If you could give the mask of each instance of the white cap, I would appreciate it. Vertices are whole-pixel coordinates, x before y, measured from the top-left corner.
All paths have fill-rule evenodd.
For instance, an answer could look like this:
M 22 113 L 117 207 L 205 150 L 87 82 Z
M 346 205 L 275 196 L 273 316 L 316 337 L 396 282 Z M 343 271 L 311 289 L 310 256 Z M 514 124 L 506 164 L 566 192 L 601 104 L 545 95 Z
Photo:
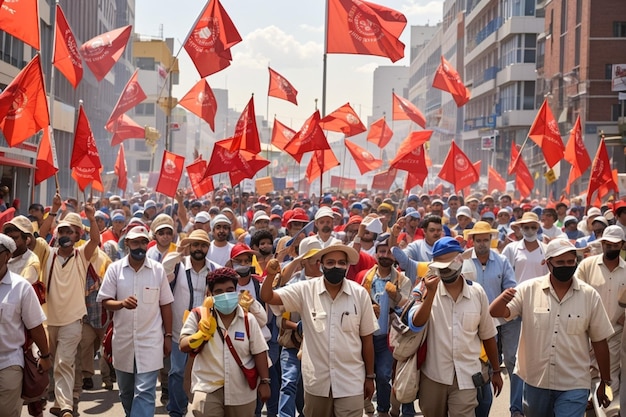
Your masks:
M 140 238 L 144 238 L 149 241 L 149 236 L 147 228 L 144 226 L 135 226 L 127 233 L 126 238 L 128 240 L 132 240 Z
M 468 206 L 462 206 L 458 208 L 456 214 L 457 220 L 460 215 L 465 216 L 471 219 L 472 219 L 471 210 Z
M 209 213 L 206 211 L 201 211 L 197 213 L 194 219 L 195 223 L 205 223 L 210 222 L 211 219 Z
M 587 213 L 587 217 L 595 216 L 599 216 L 603 214 L 602 213 L 600 209 L 596 207 L 590 207 Z
M 576 252 L 576 247 L 567 239 L 558 238 L 550 241 L 546 248 L 545 257 L 546 261 L 551 258 L 559 256 L 563 254 L 571 251 Z
M 605 228 L 601 238 L 597 239 L 599 242 L 606 241 L 612 243 L 619 243 L 625 241 L 625 235 L 623 230 L 620 226 L 616 225 L 612 225 Z
M 325 206 L 320 208 L 319 208 L 315 214 L 314 220 L 317 220 L 324 217 L 329 217 L 334 218 L 334 213 L 331 208 Z
M 0 233 L 0 247 L 2 247 L 6 249 L 12 254 L 16 249 L 16 244 L 14 240 L 10 237 L 7 235 Z
M 212 219 L 210 223 L 210 224 L 212 230 L 216 225 L 226 223 L 224 224 L 228 224 L 230 226 L 232 225 L 231 221 L 226 216 L 222 214 L 218 214 Z
M 261 210 L 254 212 L 253 220 L 253 224 L 260 220 L 265 220 L 269 221 L 270 219 L 266 212 Z

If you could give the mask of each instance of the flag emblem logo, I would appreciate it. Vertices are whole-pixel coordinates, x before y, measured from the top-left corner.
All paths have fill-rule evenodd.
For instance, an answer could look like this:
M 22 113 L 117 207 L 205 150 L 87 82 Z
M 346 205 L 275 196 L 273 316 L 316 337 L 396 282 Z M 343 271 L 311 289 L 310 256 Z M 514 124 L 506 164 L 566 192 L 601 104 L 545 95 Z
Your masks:
M 245 337 L 243 332 L 235 332 L 235 340 L 240 341 L 244 341 L 244 337 Z

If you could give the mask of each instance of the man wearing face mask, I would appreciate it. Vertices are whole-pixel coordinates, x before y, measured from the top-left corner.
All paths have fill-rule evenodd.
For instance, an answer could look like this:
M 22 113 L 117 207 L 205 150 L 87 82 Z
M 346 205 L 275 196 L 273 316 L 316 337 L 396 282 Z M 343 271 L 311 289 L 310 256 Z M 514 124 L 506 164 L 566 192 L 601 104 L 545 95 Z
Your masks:
M 420 408 L 425 417 L 473 416 L 478 403 L 476 387 L 472 377 L 483 370 L 479 358 L 481 354 L 481 341 L 493 370 L 492 383 L 496 397 L 500 393 L 503 383 L 499 370 L 499 364 L 496 340 L 496 329 L 493 321 L 489 315 L 489 302 L 484 289 L 478 284 L 465 279 L 461 274 L 463 259 L 461 255 L 463 251 L 458 241 L 450 237 L 443 237 L 433 245 L 433 262 L 429 265 L 430 271 L 424 279 L 426 290 L 422 303 L 416 304 L 409 312 L 409 325 L 413 331 L 420 331 L 428 322 L 428 350 L 437 354 L 427 354 L 425 361 L 421 368 L 419 395 Z
M 546 249 L 546 245 L 538 239 L 538 232 L 540 225 L 538 216 L 532 212 L 525 212 L 521 219 L 511 224 L 511 226 L 519 227 L 523 235 L 523 239 L 519 241 L 511 243 L 505 247 L 502 253 L 509 261 L 514 270 L 517 283 L 546 274 L 548 272 L 544 260 L 544 254 Z
M 378 327 L 369 296 L 366 290 L 355 282 L 345 279 L 349 264 L 357 264 L 360 255 L 352 248 L 339 243 L 328 246 L 317 252 L 312 259 L 320 261 L 324 278 L 308 280 L 273 290 L 272 283 L 280 268 L 278 261 L 272 259 L 268 266 L 268 274 L 261 289 L 262 300 L 273 305 L 284 305 L 286 310 L 298 312 L 301 317 L 303 333 L 302 368 L 305 396 L 304 414 L 308 417 L 326 417 L 332 415 L 344 417 L 362 417 L 363 399 L 371 399 L 374 391 L 374 355 L 373 334 Z
M 106 273 L 96 301 L 101 302 L 104 308 L 114 312 L 113 317 L 114 326 L 112 347 L 113 351 L 113 363 L 116 373 L 121 402 L 127 417 L 146 417 L 154 415 L 156 396 L 156 387 L 158 372 L 163 366 L 163 357 L 170 355 L 172 339 L 172 303 L 174 299 L 163 266 L 159 263 L 146 257 L 147 248 L 149 240 L 148 230 L 143 226 L 135 226 L 126 235 L 125 244 L 130 254 L 110 265 Z
M 626 262 L 619 256 L 625 241 L 624 231 L 619 225 L 607 226 L 597 242 L 601 242 L 602 254 L 587 257 L 578 266 L 575 277 L 587 283 L 597 290 L 613 327 L 616 332 L 607 340 L 611 358 L 611 387 L 614 393 L 620 393 L 614 396 L 614 403 L 619 404 L 621 397 L 620 368 L 620 354 L 622 350 L 622 336 L 625 317 L 623 308 L 618 305 L 618 296 L 624 287 L 626 289 Z
M 601 375 L 601 382 L 596 392 L 598 402 L 605 407 L 610 403 L 605 391 L 606 386 L 611 385 L 610 358 L 607 340 L 613 333 L 613 328 L 597 291 L 583 281 L 573 278 L 577 268 L 577 255 L 575 245 L 564 239 L 554 239 L 546 247 L 545 260 L 549 270 L 548 274 L 523 282 L 516 287 L 505 290 L 490 306 L 490 315 L 510 320 L 520 315 L 523 319 L 515 372 L 524 380 L 523 397 L 524 413 L 525 417 L 563 416 L 584 416 L 592 382 L 589 369 L 589 345 L 591 341 Z
M 341 243 L 341 241 L 332 236 L 333 230 L 333 223 L 334 215 L 332 210 L 328 207 L 320 207 L 315 214 L 314 221 L 315 219 L 315 226 L 317 230 L 317 235 L 306 237 L 302 241 L 317 240 L 323 248 L 332 244 Z

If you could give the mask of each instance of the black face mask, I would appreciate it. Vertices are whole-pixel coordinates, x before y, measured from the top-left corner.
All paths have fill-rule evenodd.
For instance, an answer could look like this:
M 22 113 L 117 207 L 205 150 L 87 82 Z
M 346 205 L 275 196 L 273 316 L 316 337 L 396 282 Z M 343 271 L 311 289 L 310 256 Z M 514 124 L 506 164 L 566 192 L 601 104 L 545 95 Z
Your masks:
M 234 268 L 234 269 L 240 277 L 245 277 L 249 276 L 252 272 L 252 268 L 254 268 L 250 266 L 246 266 L 240 265 Z
M 621 250 L 617 249 L 619 250 L 609 250 L 604 253 L 604 256 L 609 260 L 614 260 L 618 258 Z
M 577 265 L 571 266 L 567 266 L 557 267 L 552 264 L 552 274 L 558 281 L 562 282 L 566 282 L 570 280 L 573 276 L 577 268 Z
M 386 257 L 382 257 L 378 259 L 378 263 L 381 267 L 385 268 L 389 268 L 390 267 L 394 264 L 394 260 L 391 258 Z
M 458 271 L 453 272 L 448 275 L 441 274 L 440 277 L 441 281 L 445 284 L 451 284 L 455 282 L 457 280 L 461 273 L 461 269 L 457 270 Z
M 322 267 L 322 269 L 325 279 L 330 283 L 334 285 L 340 284 L 345 278 L 346 273 L 348 269 L 338 268 L 339 267 L 328 268 Z
M 66 248 L 72 246 L 72 242 L 70 237 L 68 236 L 62 236 L 58 238 L 58 243 L 61 248 Z
M 145 259 L 146 255 L 146 250 L 142 248 L 138 248 L 134 249 L 130 249 L 130 257 L 137 261 L 142 261 Z

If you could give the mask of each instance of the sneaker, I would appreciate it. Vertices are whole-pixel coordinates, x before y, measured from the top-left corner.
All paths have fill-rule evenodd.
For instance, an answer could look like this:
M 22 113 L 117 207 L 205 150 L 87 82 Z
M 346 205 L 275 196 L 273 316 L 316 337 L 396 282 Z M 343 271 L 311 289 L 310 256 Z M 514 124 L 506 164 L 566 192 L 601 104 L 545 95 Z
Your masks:
M 103 385 L 104 389 L 109 390 L 113 390 L 113 383 L 109 381 L 103 381 Z
M 167 404 L 169 400 L 169 396 L 168 392 L 164 392 L 161 394 L 160 401 L 163 405 L 167 405 Z
M 90 377 L 88 378 L 83 378 L 83 382 L 82 389 L 85 390 L 91 390 L 94 388 L 94 384 L 92 378 Z
M 74 417 L 74 416 L 71 410 L 65 410 L 61 411 L 60 417 Z

